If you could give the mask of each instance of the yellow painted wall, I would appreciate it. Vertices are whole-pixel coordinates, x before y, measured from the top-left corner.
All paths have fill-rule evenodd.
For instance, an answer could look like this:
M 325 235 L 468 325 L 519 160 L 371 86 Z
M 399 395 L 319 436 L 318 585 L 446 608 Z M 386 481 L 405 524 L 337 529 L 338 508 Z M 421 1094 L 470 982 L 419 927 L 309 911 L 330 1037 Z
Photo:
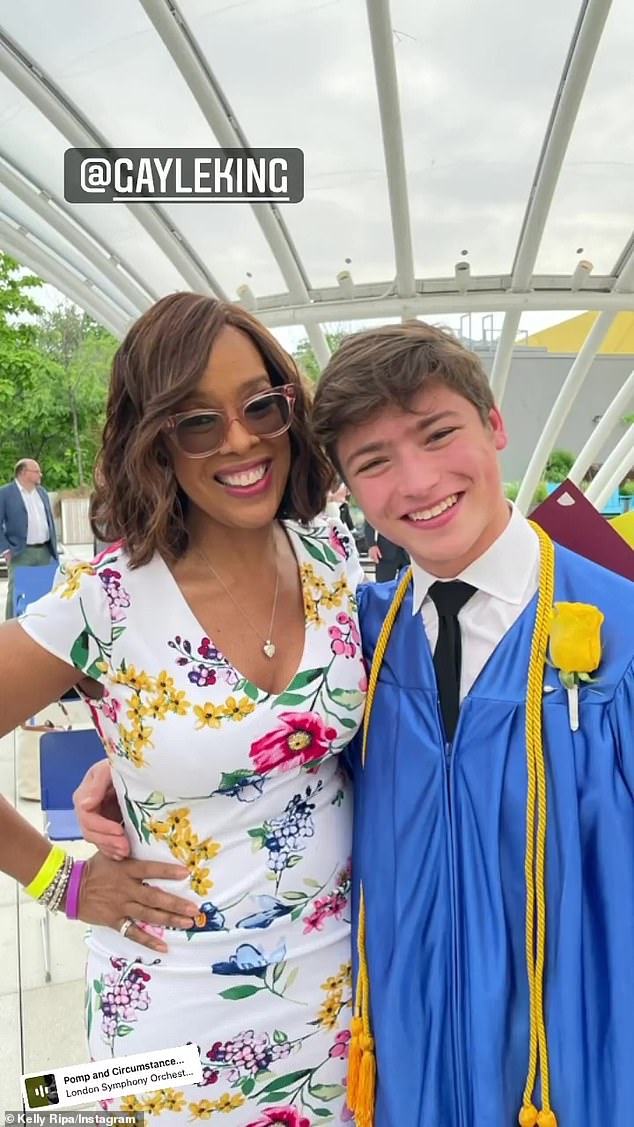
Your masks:
M 599 314 L 585 313 L 534 334 L 524 340 L 518 341 L 516 346 L 538 347 L 544 348 L 553 353 L 578 353 Z M 599 354 L 622 355 L 634 355 L 634 312 L 621 311 L 616 316 L 599 350 Z

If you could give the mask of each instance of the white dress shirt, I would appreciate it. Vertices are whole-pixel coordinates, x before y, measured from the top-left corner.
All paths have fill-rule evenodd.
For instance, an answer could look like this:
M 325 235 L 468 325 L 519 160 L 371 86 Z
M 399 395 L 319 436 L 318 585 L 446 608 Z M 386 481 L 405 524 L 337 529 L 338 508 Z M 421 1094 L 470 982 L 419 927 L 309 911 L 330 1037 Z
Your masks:
M 500 641 L 532 599 L 538 588 L 539 570 L 539 541 L 537 535 L 517 508 L 511 504 L 511 517 L 504 531 L 486 552 L 455 577 L 477 588 L 476 592 L 459 613 L 462 642 L 462 663 L 460 701 L 464 699 Z M 439 580 L 412 561 L 413 583 L 413 614 L 422 612 L 424 627 L 433 653 L 438 639 L 438 616 L 435 605 L 428 594 L 429 587 Z
M 30 491 L 25 490 L 19 482 L 17 482 L 27 513 L 28 524 L 27 529 L 27 546 L 44 544 L 50 540 L 50 532 L 46 513 L 43 502 L 36 488 Z

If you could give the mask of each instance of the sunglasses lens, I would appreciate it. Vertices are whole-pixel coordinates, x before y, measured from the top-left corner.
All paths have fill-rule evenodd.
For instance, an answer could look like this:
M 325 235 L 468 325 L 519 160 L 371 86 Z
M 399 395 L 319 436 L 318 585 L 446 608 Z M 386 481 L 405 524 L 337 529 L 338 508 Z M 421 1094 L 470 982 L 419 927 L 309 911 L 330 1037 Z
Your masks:
M 262 436 L 273 435 L 281 431 L 289 424 L 291 416 L 291 405 L 287 397 L 282 392 L 272 392 L 255 398 L 245 407 L 244 416 L 247 427 L 251 433 Z
M 220 448 L 224 439 L 224 420 L 219 413 L 210 411 L 197 414 L 179 421 L 175 432 L 177 443 L 184 452 L 190 454 L 203 454 Z

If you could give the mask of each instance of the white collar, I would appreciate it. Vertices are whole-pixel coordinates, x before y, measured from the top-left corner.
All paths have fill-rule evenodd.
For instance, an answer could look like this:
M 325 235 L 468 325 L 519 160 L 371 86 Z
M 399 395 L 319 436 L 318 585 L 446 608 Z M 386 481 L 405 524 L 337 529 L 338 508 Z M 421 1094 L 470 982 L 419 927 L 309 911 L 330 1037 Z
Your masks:
M 515 605 L 520 604 L 539 559 L 539 543 L 537 535 L 516 506 L 510 501 L 511 517 L 502 533 L 486 551 L 454 578 L 467 582 L 486 594 Z M 418 613 L 430 587 L 438 578 L 425 570 L 412 560 L 413 586 L 412 614 Z
M 37 487 L 34 487 L 34 490 L 28 492 L 16 478 L 15 482 L 19 489 L 21 493 L 25 496 L 31 496 L 33 492 L 37 492 Z

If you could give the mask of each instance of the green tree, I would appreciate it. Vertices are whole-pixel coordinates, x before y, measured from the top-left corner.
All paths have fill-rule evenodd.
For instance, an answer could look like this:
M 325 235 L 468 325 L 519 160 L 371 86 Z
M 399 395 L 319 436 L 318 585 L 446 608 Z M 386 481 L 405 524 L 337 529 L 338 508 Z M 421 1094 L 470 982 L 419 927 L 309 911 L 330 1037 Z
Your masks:
M 555 483 L 560 483 L 566 480 L 575 461 L 575 456 L 572 452 L 561 449 L 556 449 L 551 453 L 546 466 L 545 474 L 546 480 Z
M 304 338 L 299 343 L 294 351 L 293 356 L 300 371 L 307 379 L 314 383 L 318 380 L 320 373 L 320 367 L 308 338 Z M 325 335 L 329 346 L 332 352 L 336 351 L 344 338 L 349 334 L 348 330 L 339 329 L 331 331 L 326 331 Z
M 109 370 L 117 343 L 116 339 L 87 314 L 68 304 L 59 306 L 39 319 L 37 327 L 37 340 L 42 354 L 57 367 L 59 375 L 57 387 L 58 400 L 70 427 L 77 484 L 84 487 L 93 467 L 103 425 Z
M 48 384 L 53 375 L 49 364 L 37 349 L 34 318 L 42 311 L 31 293 L 43 284 L 37 277 L 25 273 L 19 263 L 6 254 L 0 253 L 0 480 L 5 481 L 12 477 L 15 463 L 20 457 L 27 456 L 40 459 L 46 444 L 48 398 L 39 396 L 39 388 Z

